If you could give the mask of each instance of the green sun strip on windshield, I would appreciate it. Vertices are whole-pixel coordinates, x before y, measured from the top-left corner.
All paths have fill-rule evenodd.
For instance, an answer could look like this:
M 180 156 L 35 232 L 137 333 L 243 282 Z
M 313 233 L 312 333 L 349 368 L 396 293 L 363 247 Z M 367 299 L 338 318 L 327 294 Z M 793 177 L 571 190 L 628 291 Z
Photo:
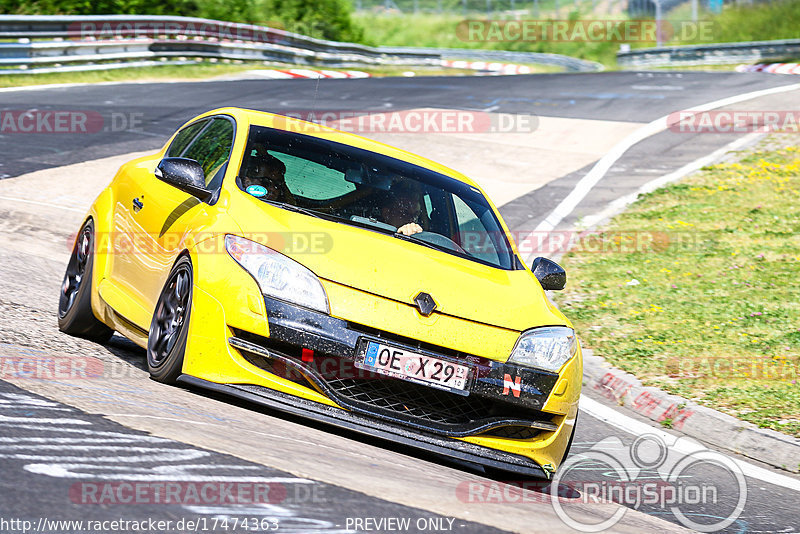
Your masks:
M 353 192 L 356 188 L 355 184 L 345 181 L 343 172 L 299 157 L 273 150 L 268 152 L 282 161 L 286 165 L 285 181 L 288 188 L 292 194 L 313 200 L 323 200 L 344 195 Z

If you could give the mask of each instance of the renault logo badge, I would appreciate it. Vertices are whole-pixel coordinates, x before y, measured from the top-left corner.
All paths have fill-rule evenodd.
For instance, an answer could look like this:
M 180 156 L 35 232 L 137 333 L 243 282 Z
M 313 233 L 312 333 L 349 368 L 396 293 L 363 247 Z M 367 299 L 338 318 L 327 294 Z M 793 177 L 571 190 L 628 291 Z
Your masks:
M 433 298 L 429 293 L 421 292 L 413 299 L 419 311 L 422 315 L 426 317 L 430 316 L 437 307 L 437 305 Z

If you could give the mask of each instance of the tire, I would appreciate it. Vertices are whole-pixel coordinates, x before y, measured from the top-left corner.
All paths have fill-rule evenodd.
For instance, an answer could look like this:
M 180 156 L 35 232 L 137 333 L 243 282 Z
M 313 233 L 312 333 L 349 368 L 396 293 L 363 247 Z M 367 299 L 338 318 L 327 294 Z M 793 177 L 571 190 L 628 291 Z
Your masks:
M 181 373 L 187 341 L 192 299 L 193 275 L 191 262 L 188 257 L 182 257 L 176 263 L 169 275 L 156 304 L 148 336 L 147 359 L 148 370 L 152 379 L 163 383 L 174 384 Z
M 91 303 L 92 279 L 95 241 L 93 224 L 91 220 L 84 225 L 79 233 L 69 260 L 62 284 L 60 293 L 58 309 L 58 325 L 60 330 L 69 335 L 81 337 L 100 343 L 107 343 L 115 331 L 96 318 L 93 312 Z

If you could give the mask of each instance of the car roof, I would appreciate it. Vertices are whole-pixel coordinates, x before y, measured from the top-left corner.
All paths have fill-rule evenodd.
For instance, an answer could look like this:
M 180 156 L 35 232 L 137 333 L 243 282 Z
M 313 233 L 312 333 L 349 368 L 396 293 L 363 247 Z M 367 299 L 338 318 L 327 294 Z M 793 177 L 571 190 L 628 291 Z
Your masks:
M 486 198 L 485 192 L 473 181 L 458 171 L 408 151 L 352 133 L 339 130 L 319 124 L 287 116 L 266 112 L 236 107 L 225 107 L 210 111 L 192 119 L 193 121 L 202 117 L 224 114 L 231 115 L 239 122 L 247 122 L 249 126 L 254 125 L 268 127 L 326 139 L 332 141 L 352 146 L 387 156 L 425 168 L 429 169 L 480 190 Z

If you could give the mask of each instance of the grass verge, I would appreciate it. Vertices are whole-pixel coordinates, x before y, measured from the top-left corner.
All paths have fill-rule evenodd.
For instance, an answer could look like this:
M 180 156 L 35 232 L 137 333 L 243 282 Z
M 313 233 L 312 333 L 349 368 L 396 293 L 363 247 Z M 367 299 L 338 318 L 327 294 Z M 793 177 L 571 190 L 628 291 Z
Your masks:
M 778 2 L 756 3 L 749 5 L 736 5 L 732 3 L 725 5 L 721 14 L 715 16 L 705 11 L 701 20 L 708 20 L 713 22 L 712 37 L 714 42 L 740 42 L 787 39 L 796 39 L 798 35 L 796 22 L 800 17 L 800 0 L 783 0 Z M 690 20 L 689 14 L 690 6 L 687 3 L 670 16 L 686 15 L 683 20 Z
M 459 32 L 459 25 L 466 17 L 456 14 L 414 14 L 386 16 L 371 14 L 357 13 L 353 17 L 357 24 L 364 28 L 366 41 L 372 44 L 379 44 L 389 46 L 402 46 L 499 50 L 554 53 L 600 62 L 609 67 L 616 67 L 616 53 L 619 48 L 619 43 L 608 41 L 592 41 L 588 40 L 564 42 L 534 41 L 492 41 L 464 40 L 463 31 Z M 466 18 L 479 19 L 486 18 L 474 15 Z M 579 14 L 573 13 L 571 18 L 577 18 Z M 565 13 L 560 19 L 567 18 Z M 618 16 L 614 19 L 626 18 Z
M 250 64 L 201 63 L 193 65 L 171 65 L 91 71 L 38 74 L 22 74 L 4 75 L 0 70 L 0 87 L 15 87 L 35 85 L 69 83 L 91 83 L 121 81 L 193 81 L 242 72 L 253 69 L 266 67 Z
M 286 65 L 274 65 L 268 66 L 258 63 L 244 64 L 203 63 L 194 65 L 170 65 L 136 68 L 128 68 L 98 71 L 72 72 L 45 74 L 25 74 L 3 75 L 0 70 L 0 88 L 53 84 L 115 82 L 135 82 L 196 81 L 213 79 L 222 76 L 239 74 L 250 70 L 302 68 L 318 68 Z M 381 77 L 388 76 L 407 76 L 410 71 L 417 76 L 471 76 L 477 74 L 474 70 L 431 67 L 387 67 L 355 67 L 351 69 L 331 69 L 335 70 L 357 70 Z M 562 68 L 556 66 L 540 65 L 529 65 L 533 73 L 563 72 Z
M 558 299 L 566 314 L 571 317 L 584 343 L 616 366 L 634 374 L 644 382 L 764 427 L 800 437 L 800 386 L 797 382 L 800 368 L 800 234 L 800 213 L 796 208 L 800 187 L 800 152 L 796 135 L 782 147 L 763 147 L 740 154 L 739 161 L 710 166 L 682 181 L 643 196 L 625 212 L 565 256 L 564 263 L 572 282 Z

